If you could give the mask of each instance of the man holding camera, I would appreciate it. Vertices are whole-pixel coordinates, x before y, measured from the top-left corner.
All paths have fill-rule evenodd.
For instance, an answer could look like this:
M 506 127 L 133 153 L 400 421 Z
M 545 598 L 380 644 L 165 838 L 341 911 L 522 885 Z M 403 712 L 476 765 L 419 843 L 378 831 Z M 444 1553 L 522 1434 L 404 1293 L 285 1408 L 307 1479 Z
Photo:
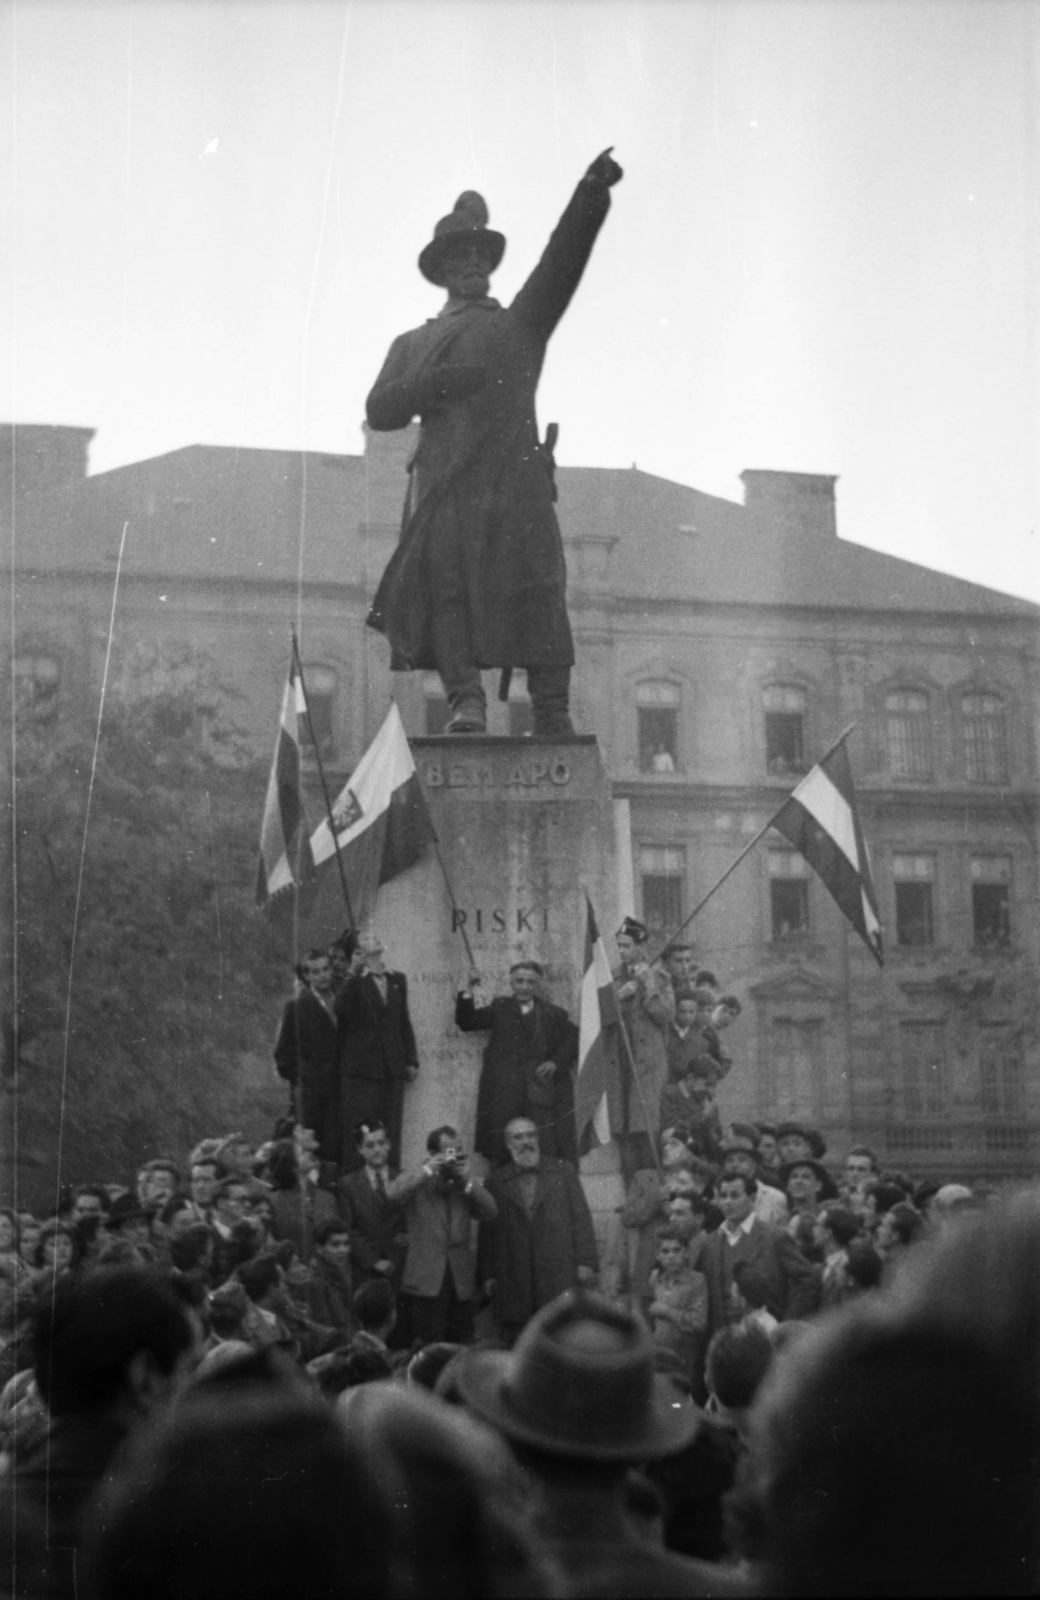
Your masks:
M 473 1336 L 476 1271 L 471 1234 L 471 1220 L 491 1221 L 497 1216 L 497 1204 L 473 1174 L 462 1142 L 455 1128 L 444 1124 L 427 1137 L 427 1158 L 420 1170 L 397 1180 L 396 1198 L 407 1198 L 408 1250 L 400 1289 L 411 1303 L 411 1333 L 424 1344 L 446 1341 L 466 1344 Z

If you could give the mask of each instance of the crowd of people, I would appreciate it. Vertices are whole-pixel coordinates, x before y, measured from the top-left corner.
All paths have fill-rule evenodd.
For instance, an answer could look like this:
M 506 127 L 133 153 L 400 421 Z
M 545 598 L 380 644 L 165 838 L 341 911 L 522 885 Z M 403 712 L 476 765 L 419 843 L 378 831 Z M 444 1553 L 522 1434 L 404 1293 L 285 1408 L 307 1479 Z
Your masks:
M 731 1066 L 726 1033 L 741 1009 L 682 943 L 648 964 L 645 929 L 629 918 L 619 931 L 617 1074 L 611 1092 L 626 1195 L 612 1229 L 595 1226 L 577 1170 L 573 1022 L 541 997 L 537 962 L 516 963 L 509 994 L 478 1005 L 476 973 L 455 1003 L 459 1029 L 487 1033 L 473 1155 L 450 1123 L 430 1129 L 421 1161 L 400 1167 L 403 1089 L 418 1063 L 403 977 L 386 970 L 374 937 L 309 954 L 279 1030 L 275 1061 L 294 1089 L 293 1109 L 258 1147 L 237 1130 L 143 1162 L 130 1184 L 103 1181 L 71 1187 L 51 1217 L 0 1209 L 0 1592 L 19 1596 L 242 1595 L 624 1595 L 1033 1593 L 1040 1582 L 1037 1543 L 1040 1208 L 1036 1196 L 884 1170 L 873 1150 L 855 1144 L 834 1159 L 816 1128 L 725 1120 L 716 1095 Z M 324 1083 L 313 1070 L 312 1039 L 326 1040 Z M 366 1072 L 342 1071 L 352 1041 Z

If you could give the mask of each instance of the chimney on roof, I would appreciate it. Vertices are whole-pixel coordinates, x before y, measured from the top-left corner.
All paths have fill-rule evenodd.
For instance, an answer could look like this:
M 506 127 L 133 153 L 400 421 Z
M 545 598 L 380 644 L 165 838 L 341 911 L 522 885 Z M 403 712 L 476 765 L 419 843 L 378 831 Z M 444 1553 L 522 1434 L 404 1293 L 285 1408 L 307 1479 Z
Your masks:
M 87 451 L 95 429 L 56 425 L 0 423 L 0 492 L 9 504 L 12 493 L 19 499 L 27 495 L 39 496 L 82 484 L 87 476 Z
M 740 476 L 745 488 L 745 510 L 753 530 L 794 540 L 830 540 L 836 538 L 835 490 L 836 476 L 748 468 Z

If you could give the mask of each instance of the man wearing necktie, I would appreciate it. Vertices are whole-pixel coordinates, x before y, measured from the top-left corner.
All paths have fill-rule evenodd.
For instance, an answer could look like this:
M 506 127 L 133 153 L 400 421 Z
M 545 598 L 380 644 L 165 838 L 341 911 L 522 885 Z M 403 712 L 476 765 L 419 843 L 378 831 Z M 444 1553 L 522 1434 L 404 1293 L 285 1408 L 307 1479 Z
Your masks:
M 563 1008 L 547 1002 L 538 993 L 544 970 L 537 961 L 520 960 L 509 971 L 511 995 L 495 997 L 486 1006 L 476 1006 L 473 990 L 481 981 L 477 973 L 470 975 L 470 986 L 457 994 L 455 1022 L 462 1032 L 489 1032 L 478 1091 L 474 1148 L 495 1166 L 509 1158 L 504 1138 L 505 1126 L 516 1117 L 527 1117 L 536 1124 L 542 1153 L 577 1164 L 572 1073 L 577 1058 L 578 1030 Z
M 363 969 L 348 980 L 334 1002 L 339 1028 L 342 1149 L 341 1165 L 348 1171 L 361 1164 L 353 1136 L 357 1124 L 385 1124 L 392 1160 L 400 1160 L 404 1089 L 418 1073 L 417 1047 L 408 1007 L 406 975 L 385 968 L 385 947 L 375 933 L 362 935 Z

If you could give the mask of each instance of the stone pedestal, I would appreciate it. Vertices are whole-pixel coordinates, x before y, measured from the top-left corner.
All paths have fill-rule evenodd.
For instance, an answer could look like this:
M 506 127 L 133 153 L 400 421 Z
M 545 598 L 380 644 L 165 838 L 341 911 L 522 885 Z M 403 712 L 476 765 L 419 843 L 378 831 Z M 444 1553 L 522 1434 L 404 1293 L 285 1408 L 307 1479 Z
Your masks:
M 546 969 L 545 995 L 577 1018 L 584 949 L 586 887 L 608 938 L 616 924 L 618 891 L 613 806 L 595 738 L 508 738 L 472 735 L 419 738 L 410 742 L 457 902 L 454 910 L 433 848 L 415 866 L 380 889 L 371 924 L 386 942 L 388 964 L 406 973 L 421 1066 L 419 1079 L 406 1091 L 402 1158 L 406 1167 L 421 1160 L 428 1131 L 442 1123 L 456 1124 L 469 1145 L 473 1134 L 478 1081 L 486 1035 L 462 1035 L 454 1026 L 455 995 L 467 980 L 469 961 L 460 932 L 464 925 L 482 978 L 481 999 L 508 992 L 508 967 L 523 956 L 537 959 Z M 589 1158 L 586 1186 L 607 1253 L 613 1252 L 609 1221 L 621 1199 L 615 1147 L 609 1146 Z

